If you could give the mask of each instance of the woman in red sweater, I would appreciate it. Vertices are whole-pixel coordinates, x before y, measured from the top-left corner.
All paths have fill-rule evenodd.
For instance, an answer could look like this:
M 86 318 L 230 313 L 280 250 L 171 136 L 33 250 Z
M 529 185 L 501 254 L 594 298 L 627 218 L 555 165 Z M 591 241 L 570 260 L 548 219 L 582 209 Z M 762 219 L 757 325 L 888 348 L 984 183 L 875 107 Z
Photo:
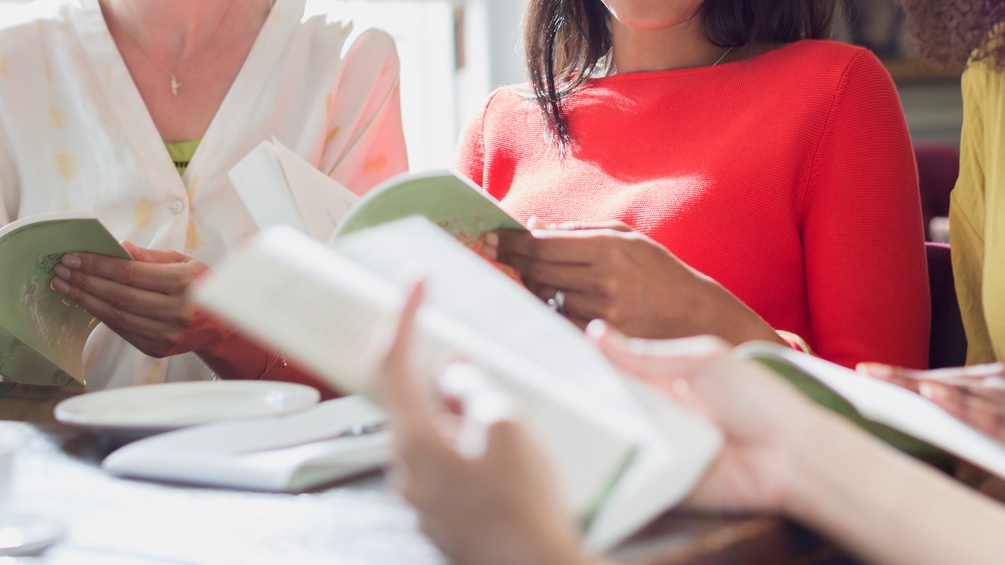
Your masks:
M 500 232 L 491 239 L 500 259 L 517 269 L 530 290 L 558 305 L 577 324 L 601 317 L 628 335 L 657 338 L 713 333 L 735 343 L 758 339 L 804 343 L 821 357 L 846 365 L 878 360 L 914 368 L 926 365 L 930 312 L 916 167 L 897 93 L 885 69 L 867 50 L 814 38 L 827 34 L 834 0 L 661 0 L 530 0 L 524 35 L 532 84 L 498 89 L 466 131 L 458 156 L 457 168 L 495 196 L 513 215 L 537 228 L 528 233 Z

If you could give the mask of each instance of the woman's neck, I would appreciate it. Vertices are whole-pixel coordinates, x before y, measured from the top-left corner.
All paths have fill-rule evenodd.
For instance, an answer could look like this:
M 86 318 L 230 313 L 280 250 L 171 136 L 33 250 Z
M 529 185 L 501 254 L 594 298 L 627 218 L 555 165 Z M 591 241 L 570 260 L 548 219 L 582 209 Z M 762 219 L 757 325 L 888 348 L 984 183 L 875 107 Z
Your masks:
M 156 53 L 165 64 L 181 62 L 197 51 L 217 33 L 239 36 L 248 31 L 257 32 L 271 8 L 273 0 L 175 0 L 168 2 L 157 0 L 99 0 L 106 20 L 113 33 L 121 32 L 136 42 L 138 47 L 148 52 Z
M 689 19 L 667 28 L 650 30 L 634 28 L 620 23 L 616 18 L 612 18 L 612 50 L 615 72 L 619 73 L 652 71 L 710 66 L 720 62 L 727 50 L 711 43 L 700 30 L 697 20 Z

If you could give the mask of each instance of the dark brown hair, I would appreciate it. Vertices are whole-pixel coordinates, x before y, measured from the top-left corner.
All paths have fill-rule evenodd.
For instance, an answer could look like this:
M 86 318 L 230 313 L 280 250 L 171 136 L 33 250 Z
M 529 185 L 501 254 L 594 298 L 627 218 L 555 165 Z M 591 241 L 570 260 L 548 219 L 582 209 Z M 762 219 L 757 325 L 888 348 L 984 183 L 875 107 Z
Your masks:
M 987 60 L 998 70 L 1005 70 L 1005 41 L 989 41 L 989 37 L 998 25 L 1005 21 L 1005 2 L 998 0 L 898 0 L 906 15 L 906 27 L 907 36 L 915 50 L 927 61 L 937 66 L 954 71 L 961 71 L 971 57 L 974 61 Z
M 592 77 L 609 71 L 612 36 L 609 11 L 601 0 L 529 0 L 525 17 L 524 42 L 530 80 L 549 131 L 561 148 L 571 139 L 562 106 L 563 97 L 577 89 Z M 705 36 L 715 45 L 725 48 L 751 47 L 759 43 L 785 43 L 807 38 L 819 38 L 828 35 L 835 8 L 835 0 L 704 0 L 695 15 Z

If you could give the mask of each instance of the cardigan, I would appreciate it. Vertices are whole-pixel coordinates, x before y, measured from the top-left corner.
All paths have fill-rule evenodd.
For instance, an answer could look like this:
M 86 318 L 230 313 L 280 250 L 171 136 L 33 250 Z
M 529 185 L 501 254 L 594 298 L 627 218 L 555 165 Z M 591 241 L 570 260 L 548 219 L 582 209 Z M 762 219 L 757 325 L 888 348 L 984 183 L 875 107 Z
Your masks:
M 967 364 L 986 363 L 1005 360 L 1005 239 L 1005 124 L 1005 74 L 995 69 L 992 61 L 982 60 L 969 64 L 962 77 L 964 116 L 960 151 L 961 157 L 959 178 L 951 195 L 950 210 L 950 237 L 955 285 L 967 339 Z

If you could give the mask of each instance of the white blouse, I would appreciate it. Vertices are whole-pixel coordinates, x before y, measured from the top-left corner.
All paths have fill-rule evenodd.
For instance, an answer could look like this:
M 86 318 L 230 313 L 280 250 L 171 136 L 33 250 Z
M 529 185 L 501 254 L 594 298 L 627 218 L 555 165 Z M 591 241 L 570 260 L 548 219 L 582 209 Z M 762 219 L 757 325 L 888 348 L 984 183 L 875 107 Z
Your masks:
M 0 224 L 33 214 L 72 209 L 96 214 L 116 237 L 146 247 L 177 250 L 210 265 L 254 234 L 257 228 L 226 175 L 231 168 L 262 141 L 273 137 L 344 185 L 360 193 L 407 168 L 399 102 L 398 58 L 391 37 L 378 30 L 352 30 L 353 3 L 330 0 L 277 0 L 248 57 L 210 125 L 184 175 L 178 173 L 107 28 L 97 0 L 37 0 L 27 5 L 7 5 L 0 12 Z M 159 360 L 145 355 L 100 324 L 85 347 L 84 367 L 89 389 L 209 378 L 210 370 L 192 353 Z

